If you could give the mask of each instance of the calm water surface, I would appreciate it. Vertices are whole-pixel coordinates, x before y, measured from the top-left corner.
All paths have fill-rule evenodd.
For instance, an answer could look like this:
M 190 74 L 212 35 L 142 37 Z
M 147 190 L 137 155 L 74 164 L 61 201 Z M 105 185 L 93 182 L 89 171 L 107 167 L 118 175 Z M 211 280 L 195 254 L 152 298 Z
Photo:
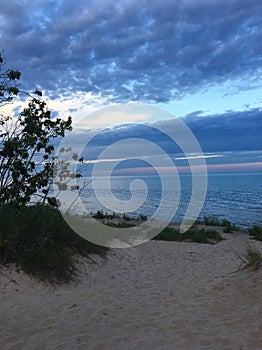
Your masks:
M 262 173 L 259 172 L 255 173 L 225 173 L 209 174 L 208 179 L 208 187 L 205 202 L 199 218 L 208 215 L 214 215 L 220 219 L 225 218 L 238 225 L 243 227 L 247 227 L 256 224 L 262 225 Z M 139 203 L 143 198 L 143 192 L 141 188 L 134 189 L 132 194 L 130 190 L 130 184 L 138 177 L 130 176 L 112 176 L 110 184 L 112 193 L 106 189 L 100 177 L 98 184 L 98 195 L 102 197 L 106 201 L 106 205 L 102 205 L 99 201 L 94 191 L 92 183 L 82 192 L 82 199 L 85 204 L 86 208 L 89 212 L 95 212 L 101 209 L 111 213 L 113 196 L 124 204 L 126 200 L 130 200 L 133 194 L 133 201 Z M 190 174 L 179 174 L 181 192 L 176 186 L 173 178 L 167 176 L 165 180 L 168 184 L 168 188 L 173 189 L 164 193 L 164 200 L 162 204 L 167 211 L 174 207 L 175 199 L 180 198 L 178 207 L 172 221 L 181 221 L 185 214 L 190 199 L 192 187 L 192 180 Z M 147 186 L 148 192 L 143 204 L 126 214 L 133 215 L 137 215 L 140 213 L 150 216 L 156 211 L 160 203 L 162 192 L 161 179 L 157 176 L 141 176 L 140 178 Z

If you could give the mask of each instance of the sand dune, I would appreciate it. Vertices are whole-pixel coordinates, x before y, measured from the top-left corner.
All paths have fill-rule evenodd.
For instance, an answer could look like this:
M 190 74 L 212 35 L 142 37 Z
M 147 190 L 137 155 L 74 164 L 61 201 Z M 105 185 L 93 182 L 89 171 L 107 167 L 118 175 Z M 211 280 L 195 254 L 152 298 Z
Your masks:
M 248 244 L 257 246 L 262 251 L 262 243 L 248 240 L 247 234 L 226 234 L 227 240 L 215 245 L 187 243 L 151 241 L 138 247 L 114 250 L 108 257 L 107 261 L 97 259 L 97 264 L 84 263 L 80 268 L 80 280 L 75 284 L 53 288 L 42 285 L 13 269 L 4 269 L 0 274 L 1 289 L 0 338 L 0 350 L 15 349 L 48 349 L 132 350 L 163 349 L 168 350 L 213 349 L 262 350 L 262 271 L 238 271 L 241 261 L 231 248 L 241 254 L 245 252 Z

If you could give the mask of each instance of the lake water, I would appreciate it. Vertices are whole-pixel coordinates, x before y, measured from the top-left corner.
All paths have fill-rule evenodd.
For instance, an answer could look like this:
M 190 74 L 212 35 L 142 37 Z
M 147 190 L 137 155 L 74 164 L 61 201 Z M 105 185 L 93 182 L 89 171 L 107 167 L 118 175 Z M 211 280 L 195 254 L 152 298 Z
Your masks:
M 242 227 L 248 227 L 254 224 L 262 225 L 262 173 L 258 172 L 251 173 L 213 173 L 208 175 L 208 186 L 204 205 L 199 216 L 200 219 L 208 215 L 213 215 L 220 219 L 225 218 Z M 161 181 L 157 175 L 153 176 L 142 176 L 138 178 L 146 184 L 148 192 L 144 202 L 143 193 L 143 187 L 139 186 L 133 189 L 133 194 L 130 190 L 130 184 L 138 177 L 130 176 L 112 176 L 110 180 L 110 188 L 112 193 L 106 189 L 105 183 L 101 177 L 97 183 L 97 193 L 95 194 L 92 181 L 82 193 L 82 200 L 85 204 L 87 212 L 95 212 L 98 210 L 103 209 L 108 212 L 123 212 L 127 200 L 133 199 L 134 209 L 125 213 L 136 217 L 140 213 L 149 217 L 158 209 L 161 200 L 162 192 L 162 188 Z M 168 212 L 174 205 L 180 194 L 179 204 L 172 221 L 177 222 L 182 221 L 189 203 L 192 189 L 192 179 L 190 174 L 180 174 L 179 176 L 181 191 L 177 188 L 173 178 L 167 176 L 165 180 L 168 184 L 168 191 L 165 191 L 163 205 L 164 209 L 163 212 Z M 98 196 L 102 199 L 103 203 L 98 200 Z M 117 205 L 113 202 L 117 199 Z

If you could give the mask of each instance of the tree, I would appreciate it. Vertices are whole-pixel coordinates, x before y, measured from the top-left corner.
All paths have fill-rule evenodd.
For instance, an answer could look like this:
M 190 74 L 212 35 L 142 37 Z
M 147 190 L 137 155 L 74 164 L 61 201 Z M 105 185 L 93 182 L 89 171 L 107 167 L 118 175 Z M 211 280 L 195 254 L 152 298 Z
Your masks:
M 19 80 L 21 76 L 21 72 L 9 69 L 4 71 L 4 66 L 5 64 L 1 54 L 0 55 L 0 107 L 4 104 L 12 102 L 15 96 L 17 96 L 19 92 L 18 84 L 18 80 Z
M 18 118 L 13 118 L 0 114 L 0 207 L 7 203 L 11 204 L 20 205 L 28 203 L 33 195 L 37 194 L 43 198 L 43 201 L 48 200 L 49 185 L 52 178 L 55 159 L 53 153 L 55 146 L 51 143 L 53 139 L 64 136 L 66 132 L 72 129 L 72 121 L 70 116 L 66 121 L 59 118 L 51 119 L 51 113 L 45 102 L 37 98 L 33 97 L 29 102 L 28 107 L 22 110 Z M 0 54 L 0 107 L 7 103 L 12 102 L 15 96 L 19 95 L 18 80 L 20 79 L 21 73 L 17 71 L 9 70 L 3 72 L 3 60 Z M 35 91 L 35 94 L 41 95 L 41 91 Z

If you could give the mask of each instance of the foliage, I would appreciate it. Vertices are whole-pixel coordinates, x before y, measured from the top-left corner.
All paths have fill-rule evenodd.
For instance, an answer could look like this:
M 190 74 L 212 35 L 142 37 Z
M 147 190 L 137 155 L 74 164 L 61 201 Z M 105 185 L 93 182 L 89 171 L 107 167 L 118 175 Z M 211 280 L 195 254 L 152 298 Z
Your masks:
M 99 210 L 94 214 L 91 213 L 92 217 L 99 220 L 103 219 L 107 219 L 111 217 L 110 216 L 102 210 Z
M 203 221 L 204 225 L 209 226 L 220 226 L 220 223 L 218 218 L 214 216 L 204 216 L 204 217 Z
M 246 265 L 245 264 L 244 268 L 250 268 L 256 270 L 258 270 L 262 265 L 262 256 L 260 252 L 256 249 L 252 248 L 249 247 L 247 250 L 246 255 L 245 253 Z
M 250 228 L 248 232 L 249 234 L 252 238 L 257 240 L 262 241 L 262 227 L 257 225 L 253 225 L 251 229 Z
M 230 222 L 229 220 L 225 219 L 224 218 L 221 222 L 221 226 L 225 227 L 223 231 L 223 232 L 227 233 L 231 233 L 236 229 L 235 225 Z
M 91 216 L 96 219 L 99 220 L 104 220 L 102 219 L 109 220 L 118 219 L 124 221 L 131 221 L 132 219 L 132 218 L 124 213 L 123 215 L 119 214 L 117 214 L 114 212 L 110 214 L 111 213 L 104 212 L 104 210 L 97 210 L 97 212 L 95 214 L 91 213 Z
M 15 96 L 17 96 L 19 92 L 18 86 L 18 82 L 20 78 L 21 74 L 21 72 L 9 69 L 5 70 L 4 71 L 4 66 L 5 66 L 3 58 L 1 54 L 0 55 L 0 107 L 4 104 L 12 102 Z
M 76 253 L 91 259 L 91 254 L 97 254 L 105 257 L 106 249 L 92 244 L 81 238 L 66 224 L 59 211 L 55 207 L 43 205 L 47 202 L 53 205 L 57 205 L 55 199 L 51 197 L 49 192 L 54 170 L 58 167 L 61 171 L 60 176 L 61 183 L 57 183 L 58 187 L 70 173 L 69 161 L 57 160 L 53 153 L 54 149 L 53 140 L 57 138 L 64 137 L 66 132 L 71 130 L 72 121 L 70 117 L 66 120 L 52 118 L 51 113 L 45 102 L 26 93 L 31 98 L 27 107 L 22 110 L 18 117 L 11 117 L 0 113 L 0 264 L 7 264 L 14 263 L 19 268 L 43 281 L 54 283 L 69 282 L 76 274 Z M 12 102 L 17 95 L 21 93 L 18 83 L 21 75 L 20 71 L 4 70 L 4 61 L 0 54 L 0 107 Z M 32 206 L 28 205 L 32 197 L 38 195 L 42 204 Z M 35 90 L 34 95 L 42 96 L 42 92 Z M 73 153 L 72 159 L 77 162 L 78 156 Z M 69 178 L 81 176 L 78 174 L 70 174 Z M 66 182 L 61 190 L 68 189 Z
M 130 228 L 136 226 L 134 223 L 126 222 L 127 221 L 115 222 L 111 222 L 109 221 L 104 224 L 107 226 L 117 228 Z
M 48 200 L 49 204 L 59 207 L 61 204 L 59 198 L 60 192 L 67 190 L 73 191 L 77 190 L 77 194 L 74 200 L 72 201 L 67 209 L 68 213 L 74 205 L 77 199 L 81 194 L 81 193 L 91 181 L 84 181 L 81 187 L 76 183 L 76 179 L 80 178 L 82 177 L 81 172 L 81 166 L 77 172 L 71 170 L 71 162 L 78 162 L 83 163 L 83 158 L 79 158 L 77 153 L 72 152 L 71 148 L 59 148 L 59 156 L 55 156 L 53 160 L 53 190 L 56 190 L 56 197 L 49 197 Z
M 197 223 L 201 223 L 207 226 L 220 226 L 224 227 L 224 232 L 226 233 L 230 233 L 234 231 L 236 227 L 235 226 L 235 225 L 230 222 L 230 221 L 226 219 L 222 219 L 221 221 L 216 217 L 211 215 L 209 216 L 204 216 L 204 218 L 202 222 L 200 221 Z
M 215 242 L 219 242 L 223 240 L 223 239 L 219 232 L 213 230 L 209 230 L 199 229 L 196 227 L 192 228 L 184 233 L 182 234 L 177 230 L 170 226 L 166 226 L 156 237 L 152 238 L 155 240 L 176 241 L 187 241 L 201 243 L 207 243 L 211 244 Z M 141 214 L 137 217 L 131 218 L 125 214 L 121 215 L 113 213 L 114 214 L 108 214 L 102 210 L 98 210 L 95 214 L 92 214 L 92 217 L 99 220 L 103 220 L 104 224 L 108 226 L 120 228 L 126 228 L 135 226 L 142 221 L 146 221 L 147 217 Z M 115 221 L 109 221 L 114 219 L 118 219 Z
M 167 226 L 165 229 L 154 238 L 155 240 L 176 241 L 187 241 L 201 243 L 212 243 L 222 241 L 223 239 L 219 232 L 212 230 L 207 230 L 194 228 L 190 229 L 184 233 L 181 233 L 177 230 L 171 227 Z
M 71 130 L 71 125 L 72 121 L 70 117 L 65 121 L 59 118 L 51 119 L 51 113 L 45 102 L 33 97 L 27 106 L 16 119 L 9 116 L 0 115 L 0 209 L 5 204 L 10 204 L 19 205 L 28 203 L 33 195 L 37 193 L 43 198 L 43 202 L 48 199 L 48 190 L 53 173 L 54 161 L 53 152 L 55 147 L 50 143 L 53 139 L 64 136 L 66 132 Z M 1 73 L 0 78 L 0 106 L 13 100 L 13 98 L 20 92 L 16 85 L 21 73 L 16 71 L 9 70 Z M 3 70 L 3 60 L 0 55 L 0 69 Z M 41 95 L 40 91 L 35 91 L 36 94 Z
M 80 255 L 91 259 L 93 254 L 97 254 L 102 257 L 106 256 L 107 249 L 93 244 L 83 239 L 72 230 L 65 222 L 58 209 L 45 205 L 26 206 L 17 208 L 10 205 L 4 205 L 0 215 L 0 263 L 6 265 L 13 263 L 19 268 L 41 281 L 52 283 L 59 283 L 68 282 L 75 278 L 77 274 L 76 265 L 76 256 Z
M 147 216 L 142 214 L 139 214 L 138 220 L 145 221 L 147 221 Z
M 64 121 L 60 119 L 52 120 L 50 111 L 46 107 L 46 103 L 34 98 L 29 104 L 28 108 L 24 109 L 16 121 L 9 126 L 6 122 L 1 122 L 2 130 L 1 137 L 0 160 L 1 167 L 0 172 L 0 205 L 7 203 L 24 204 L 29 202 L 32 195 L 41 190 L 43 196 L 45 199 L 48 192 L 47 187 L 51 177 L 52 179 L 54 161 L 53 154 L 54 146 L 50 144 L 50 140 L 64 135 L 67 130 L 71 130 L 71 119 Z
M 117 219 L 128 222 L 130 221 L 134 222 L 135 221 L 147 221 L 147 216 L 140 213 L 137 217 L 132 217 L 128 215 L 125 212 L 123 215 L 115 213 L 116 212 L 110 213 L 112 214 L 102 211 L 104 210 L 97 210 L 97 211 L 95 214 L 91 213 L 92 217 L 96 219 L 100 220 L 104 219 L 109 220 Z

